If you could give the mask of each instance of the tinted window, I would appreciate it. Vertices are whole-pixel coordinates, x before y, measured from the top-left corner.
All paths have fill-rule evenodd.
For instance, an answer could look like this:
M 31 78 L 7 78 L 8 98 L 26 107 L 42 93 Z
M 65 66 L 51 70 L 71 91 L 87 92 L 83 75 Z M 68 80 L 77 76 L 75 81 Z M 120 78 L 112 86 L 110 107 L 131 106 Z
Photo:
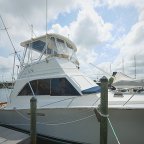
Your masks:
M 44 80 L 35 80 L 30 82 L 32 88 L 35 95 L 50 95 L 50 80 L 46 79 L 42 79 Z M 18 95 L 32 95 L 32 92 L 30 88 L 29 84 L 26 84 L 25 86 Z
M 38 93 L 36 94 L 41 95 L 50 95 L 50 80 L 49 79 L 45 79 L 43 80 L 39 80 L 38 83 Z
M 44 95 L 61 96 L 67 96 L 80 95 L 77 91 L 69 82 L 66 78 L 54 78 L 56 79 L 51 79 L 35 80 L 30 82 L 32 88 L 35 95 Z M 19 94 L 17 95 L 21 96 L 28 95 L 32 95 L 32 92 L 29 85 L 30 84 L 26 84 Z
M 32 43 L 32 48 L 40 52 L 44 49 L 45 44 L 46 43 L 40 40 L 36 41 Z
M 80 95 L 75 88 L 71 85 L 67 79 L 63 78 L 59 78 L 59 80 L 57 77 L 56 79 L 52 79 L 51 82 L 51 95 L 54 96 L 68 96 L 72 95 L 70 96 L 75 95 Z
M 25 86 L 18 95 L 21 95 L 19 96 L 24 95 L 32 95 L 32 92 L 30 88 L 29 84 L 26 84 Z

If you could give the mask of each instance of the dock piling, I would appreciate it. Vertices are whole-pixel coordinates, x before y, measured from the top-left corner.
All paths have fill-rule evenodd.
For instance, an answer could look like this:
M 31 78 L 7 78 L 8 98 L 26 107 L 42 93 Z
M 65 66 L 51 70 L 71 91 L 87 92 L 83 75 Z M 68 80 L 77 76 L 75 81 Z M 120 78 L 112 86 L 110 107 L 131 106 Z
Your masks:
M 36 120 L 37 106 L 37 99 L 34 97 L 33 96 L 30 100 L 30 110 L 31 114 L 30 112 L 31 118 L 31 129 L 30 134 L 31 140 L 31 144 L 36 144 L 36 138 L 37 140 L 36 131 Z
M 100 126 L 100 144 L 107 144 L 108 130 L 108 122 L 107 118 L 108 112 L 108 80 L 104 75 L 101 79 L 101 98 L 100 111 L 101 115 Z

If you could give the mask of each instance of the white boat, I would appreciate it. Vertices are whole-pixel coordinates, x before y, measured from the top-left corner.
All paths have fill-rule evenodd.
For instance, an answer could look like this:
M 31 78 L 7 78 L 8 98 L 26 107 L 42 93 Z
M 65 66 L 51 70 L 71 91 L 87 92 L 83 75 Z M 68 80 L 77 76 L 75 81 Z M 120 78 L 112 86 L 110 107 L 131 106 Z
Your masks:
M 49 34 L 20 43 L 24 48 L 24 57 L 20 64 L 21 70 L 15 83 L 13 91 L 10 95 L 10 99 L 0 110 L 0 120 L 1 124 L 7 125 L 30 132 L 30 100 L 34 95 L 37 99 L 37 134 L 63 143 L 92 144 L 96 144 L 100 143 L 100 133 L 99 110 L 98 112 L 100 101 L 100 87 L 82 73 L 80 71 L 78 61 L 75 54 L 77 50 L 75 44 L 65 37 L 55 34 Z M 144 131 L 144 96 L 137 94 L 130 100 L 131 95 L 127 95 L 117 96 L 110 92 L 108 93 L 109 101 L 109 119 L 111 122 L 118 138 L 121 143 L 134 144 L 138 143 L 140 144 L 144 143 L 144 139 L 143 135 Z M 117 140 L 114 135 L 110 125 L 108 126 L 108 144 L 117 144 Z
M 121 72 L 113 72 L 113 74 L 111 78 L 109 78 L 113 80 L 113 81 L 109 87 L 114 92 L 117 94 L 123 93 L 124 94 L 133 94 L 138 93 L 142 95 L 143 93 L 144 95 L 144 80 L 142 79 L 135 79 L 130 77 L 126 75 Z
M 112 85 L 117 88 L 119 89 L 122 88 L 129 88 L 127 89 L 136 88 L 143 88 L 144 86 L 144 80 L 142 79 L 135 79 L 130 77 L 126 75 L 121 72 L 113 72 L 115 73 L 114 80 Z

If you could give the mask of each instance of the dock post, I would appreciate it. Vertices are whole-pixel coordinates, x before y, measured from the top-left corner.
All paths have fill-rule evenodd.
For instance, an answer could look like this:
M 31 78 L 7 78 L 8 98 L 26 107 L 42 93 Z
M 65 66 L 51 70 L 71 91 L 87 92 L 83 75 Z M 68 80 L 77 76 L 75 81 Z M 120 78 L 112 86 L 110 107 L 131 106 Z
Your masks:
M 36 144 L 36 138 L 37 140 L 36 131 L 36 119 L 37 105 L 37 99 L 34 97 L 33 96 L 30 100 L 30 108 L 31 122 L 31 129 L 30 134 L 31 140 L 31 144 Z
M 107 144 L 107 140 L 108 134 L 107 135 L 108 131 L 108 122 L 107 118 L 108 112 L 108 80 L 104 75 L 101 79 L 101 98 L 100 111 L 101 115 L 100 126 L 100 144 Z

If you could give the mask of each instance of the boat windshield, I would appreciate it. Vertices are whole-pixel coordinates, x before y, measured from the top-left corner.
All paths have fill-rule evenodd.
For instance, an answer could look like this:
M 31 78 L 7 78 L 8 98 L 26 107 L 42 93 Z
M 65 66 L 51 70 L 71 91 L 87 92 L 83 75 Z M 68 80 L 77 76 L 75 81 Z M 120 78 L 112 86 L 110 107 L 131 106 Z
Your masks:
M 80 75 L 75 75 L 77 76 L 73 76 L 72 79 L 81 89 L 81 92 L 84 94 L 86 94 L 99 93 L 101 89 L 100 86 L 96 85 L 92 80 L 87 77 Z
M 58 38 L 54 37 L 49 37 L 46 43 L 46 39 L 47 38 L 43 37 L 36 40 L 32 40 L 32 41 L 23 45 L 26 47 L 24 55 L 24 63 L 32 63 L 30 62 L 41 60 L 47 57 L 47 56 L 54 57 L 66 58 L 70 60 L 74 63 L 78 65 L 79 64 L 77 58 L 75 54 L 76 50 L 76 49 L 70 42 L 63 39 Z

